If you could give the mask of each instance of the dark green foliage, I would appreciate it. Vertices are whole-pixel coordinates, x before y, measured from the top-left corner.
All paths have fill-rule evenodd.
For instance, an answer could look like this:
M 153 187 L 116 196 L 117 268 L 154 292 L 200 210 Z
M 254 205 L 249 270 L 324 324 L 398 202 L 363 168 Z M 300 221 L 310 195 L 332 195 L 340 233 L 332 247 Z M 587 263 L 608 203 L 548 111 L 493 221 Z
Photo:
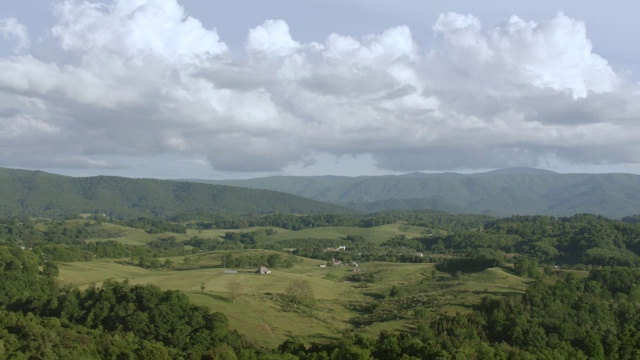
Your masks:
M 90 328 L 113 332 L 132 333 L 140 338 L 156 341 L 170 347 L 184 351 L 196 349 L 202 350 L 214 347 L 217 343 L 241 341 L 228 329 L 227 320 L 222 314 L 209 312 L 206 308 L 190 305 L 185 295 L 178 291 L 163 291 L 153 286 L 130 285 L 126 283 L 107 282 L 100 288 L 91 288 L 83 292 L 73 291 L 60 292 L 43 306 L 30 301 L 22 307 L 42 316 L 60 318 Z M 72 313 L 65 309 L 70 308 L 65 304 L 74 304 Z
M 381 246 L 388 247 L 402 247 L 414 249 L 416 251 L 421 251 L 425 249 L 424 244 L 418 239 L 409 239 L 404 235 L 400 235 L 392 238 L 388 240 L 381 244 Z
M 184 242 L 184 245 L 186 245 L 206 251 L 216 250 L 221 249 L 225 250 L 229 250 L 229 248 L 223 248 L 218 245 L 222 245 L 222 241 L 205 238 L 202 238 L 195 236 Z
M 281 346 L 280 350 L 289 349 L 301 358 L 396 359 L 597 359 L 631 360 L 640 357 L 640 311 L 636 305 L 640 297 L 635 289 L 615 295 L 609 292 L 598 280 L 590 280 L 599 276 L 593 274 L 589 279 L 581 281 L 572 276 L 554 282 L 534 283 L 526 293 L 501 297 L 486 297 L 470 311 L 453 315 L 429 316 L 426 311 L 416 311 L 414 332 L 381 332 L 376 339 L 368 339 L 354 332 L 346 332 L 339 340 L 323 345 L 315 345 L 305 349 L 294 343 L 287 342 Z
M 117 224 L 129 227 L 146 230 L 147 233 L 154 234 L 169 232 L 180 234 L 185 234 L 187 229 L 185 225 L 179 223 L 171 222 L 165 219 L 157 217 L 153 218 L 139 217 L 138 218 L 121 221 L 111 221 Z M 97 219 L 101 219 L 98 215 Z
M 227 252 L 221 257 L 222 267 L 229 268 L 257 268 L 261 266 L 267 266 L 271 268 L 286 267 L 292 267 L 295 263 L 299 263 L 303 259 L 292 256 L 274 253 L 268 254 L 255 254 L 243 252 Z
M 279 344 L 278 350 L 283 354 L 287 354 L 296 355 L 304 353 L 306 349 L 303 343 L 299 341 L 295 340 L 285 340 L 280 346 Z
M 25 314 L 0 310 L 0 357 L 5 358 L 28 359 L 32 358 L 37 359 L 98 359 L 102 358 L 101 354 L 105 352 L 99 340 L 116 340 L 106 334 L 101 334 L 97 331 L 93 331 L 79 326 L 73 326 L 58 319 L 37 317 L 30 314 Z M 121 342 L 118 349 L 112 349 L 121 354 L 129 353 L 133 355 L 132 349 L 127 347 Z
M 10 247 L 0 246 L 0 305 L 8 304 L 18 299 L 23 299 L 30 296 L 40 296 L 46 293 L 52 285 L 51 278 L 55 276 L 56 269 L 54 264 L 47 265 L 44 273 L 40 271 L 40 265 L 45 262 L 31 251 L 23 250 L 16 246 Z
M 509 253 L 517 253 L 525 255 L 539 263 L 578 264 L 604 266 L 640 266 L 640 226 L 595 215 L 580 214 L 566 218 L 558 218 L 546 216 L 516 216 L 492 221 L 485 224 L 482 230 L 461 232 L 446 236 L 432 236 L 418 239 L 427 251 L 444 254 L 463 255 L 467 253 L 476 253 L 484 249 Z
M 379 280 L 379 276 L 380 275 L 375 272 L 355 272 L 347 277 L 348 282 L 349 281 L 358 282 L 371 283 L 375 283 Z
M 242 349 L 255 353 L 255 347 L 241 336 L 228 328 L 228 321 L 224 315 L 190 304 L 185 294 L 178 291 L 163 291 L 153 286 L 132 285 L 107 281 L 99 288 L 91 287 L 84 291 L 73 288 L 60 288 L 53 280 L 57 274 L 57 268 L 54 264 L 40 258 L 32 252 L 18 248 L 0 246 L 0 305 L 4 306 L 0 313 L 0 358 L 62 358 L 95 359 L 103 358 L 152 359 L 199 358 L 208 351 L 229 356 Z
M 536 278 L 540 276 L 539 268 L 537 262 L 522 256 L 519 256 L 513 260 L 514 265 L 513 269 L 515 274 L 522 277 Z
M 623 267 L 611 267 L 607 268 L 594 269 L 590 271 L 589 279 L 597 282 L 601 284 L 609 291 L 613 293 L 624 293 L 628 294 L 635 289 L 640 289 L 640 269 Z
M 258 216 L 236 215 L 207 214 L 201 212 L 197 214 L 183 214 L 171 218 L 176 221 L 199 220 L 189 224 L 190 228 L 198 230 L 219 229 L 236 229 L 250 227 L 276 227 L 291 230 L 299 230 L 318 227 L 339 226 L 359 227 L 368 228 L 393 223 L 397 221 L 414 219 L 412 216 L 404 216 L 404 214 L 389 214 L 385 213 L 366 215 L 354 215 L 334 214 L 312 215 L 273 214 Z
M 467 273 L 478 272 L 488 268 L 497 267 L 502 265 L 504 261 L 504 256 L 500 253 L 489 250 L 485 250 L 472 256 L 464 257 L 454 257 L 446 260 L 440 263 L 436 266 L 439 271 L 446 272 L 453 274 L 460 273 L 458 272 Z

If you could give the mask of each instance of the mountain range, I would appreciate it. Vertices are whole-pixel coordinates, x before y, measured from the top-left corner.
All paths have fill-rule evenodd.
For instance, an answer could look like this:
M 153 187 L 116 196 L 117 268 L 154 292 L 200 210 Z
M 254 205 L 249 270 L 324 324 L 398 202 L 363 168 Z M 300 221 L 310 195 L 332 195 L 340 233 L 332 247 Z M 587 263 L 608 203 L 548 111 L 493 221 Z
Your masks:
M 289 213 L 333 213 L 338 214 L 392 210 L 436 210 L 451 213 L 483 214 L 497 216 L 524 215 L 544 215 L 567 216 L 579 213 L 593 213 L 616 219 L 640 213 L 640 176 L 631 174 L 563 174 L 533 168 L 513 168 L 473 174 L 445 173 L 412 173 L 401 175 L 348 177 L 340 176 L 276 176 L 242 180 L 173 180 L 137 179 L 109 176 L 71 177 L 35 171 L 0 168 L 0 216 L 28 215 L 53 217 L 83 213 L 106 213 L 123 217 L 148 216 L 168 216 L 194 210 L 234 214 Z
M 411 173 L 403 175 L 348 177 L 340 176 L 276 176 L 242 180 L 188 180 L 203 183 L 235 186 L 256 189 L 265 189 L 289 193 L 316 200 L 340 205 L 364 212 L 389 210 L 430 209 L 456 213 L 472 213 L 498 216 L 521 215 L 544 215 L 567 216 L 579 213 L 592 213 L 614 218 L 640 213 L 640 175 L 616 173 L 604 174 L 562 174 L 546 170 L 527 168 L 510 168 L 482 173 L 469 174 L 449 173 Z
M 72 177 L 52 174 L 40 171 L 34 171 L 0 168 L 0 217 L 22 215 L 54 217 L 84 213 L 103 213 L 123 217 L 152 216 L 168 216 L 185 211 L 198 210 L 233 214 L 288 213 L 351 213 L 355 211 L 343 207 L 285 193 L 265 190 L 257 190 L 221 185 L 214 185 L 166 180 L 125 178 L 112 176 Z

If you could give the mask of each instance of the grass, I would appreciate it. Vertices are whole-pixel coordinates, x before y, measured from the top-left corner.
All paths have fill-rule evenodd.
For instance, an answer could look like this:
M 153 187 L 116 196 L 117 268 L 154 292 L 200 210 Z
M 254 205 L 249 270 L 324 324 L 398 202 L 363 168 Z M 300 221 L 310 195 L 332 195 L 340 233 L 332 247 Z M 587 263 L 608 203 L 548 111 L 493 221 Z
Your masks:
M 278 234 L 267 237 L 267 241 L 272 241 L 309 238 L 338 240 L 348 236 L 361 236 L 372 243 L 379 244 L 395 236 L 404 235 L 410 238 L 421 236 L 425 228 L 407 225 L 399 222 L 397 223 L 368 228 L 344 227 L 322 227 L 293 231 L 278 229 Z
M 186 241 L 194 235 L 185 234 L 169 233 L 150 234 L 142 229 L 137 229 L 110 223 L 103 223 L 97 226 L 101 229 L 118 235 L 117 236 L 105 238 L 103 237 L 94 238 L 86 240 L 88 242 L 94 242 L 112 240 L 120 242 L 129 245 L 144 245 L 154 240 L 161 238 L 173 236 L 179 241 Z
M 477 273 L 465 275 L 462 279 L 451 279 L 426 285 L 429 290 L 429 295 L 432 301 L 432 304 L 446 312 L 452 312 L 463 311 L 472 305 L 478 303 L 484 296 L 494 296 L 503 295 L 511 293 L 520 293 L 525 291 L 530 280 L 516 276 L 508 272 L 501 268 L 489 268 Z
M 285 233 L 294 232 L 291 230 L 274 227 L 247 227 L 249 228 L 235 229 L 223 229 L 201 230 L 196 230 L 188 229 L 186 234 L 190 237 L 197 236 L 203 238 L 221 238 L 228 232 L 250 232 L 260 230 L 272 229 L 280 233 Z
M 60 279 L 65 282 L 71 283 L 80 287 L 84 288 L 92 284 L 99 284 L 107 280 L 139 279 L 156 273 L 139 267 L 119 264 L 113 261 L 94 261 L 91 262 L 57 263 L 60 270 Z
M 333 303 L 341 297 L 343 293 L 351 291 L 348 284 L 325 279 L 325 272 L 318 266 L 322 261 L 309 260 L 297 268 L 277 270 L 267 276 L 242 272 L 238 274 L 223 274 L 223 268 L 216 268 L 181 271 L 152 271 L 121 264 L 116 261 L 104 261 L 69 263 L 60 263 L 60 280 L 85 288 L 90 285 L 100 286 L 103 281 L 128 279 L 131 284 L 152 284 L 164 289 L 176 289 L 185 292 L 194 304 L 202 305 L 224 313 L 229 317 L 232 328 L 246 334 L 266 346 L 276 346 L 288 337 L 295 336 L 306 341 L 337 334 L 348 327 L 348 321 L 352 314 L 342 307 L 334 308 Z M 311 283 L 318 305 L 309 314 L 285 310 L 277 300 L 277 294 L 283 293 L 292 280 L 307 280 Z M 232 280 L 240 281 L 242 289 L 234 304 L 230 298 L 230 294 L 225 285 Z M 194 264 L 204 259 L 195 259 Z M 254 269 L 240 269 L 248 272 Z M 214 261 L 212 255 L 209 260 Z
M 266 229 L 274 229 L 277 233 L 266 238 L 266 242 L 293 239 L 302 239 L 309 238 L 338 240 L 350 236 L 361 236 L 372 243 L 379 244 L 397 235 L 404 235 L 410 238 L 422 236 L 426 228 L 407 225 L 400 222 L 369 228 L 341 227 L 323 227 L 307 229 L 296 231 L 273 227 L 256 227 L 237 229 L 187 230 L 186 234 L 167 233 L 155 234 L 148 234 L 145 230 L 132 228 L 109 223 L 102 223 L 99 227 L 103 230 L 119 235 L 107 238 L 102 237 L 86 240 L 90 242 L 113 240 L 129 245 L 144 245 L 154 240 L 165 237 L 173 236 L 179 241 L 185 241 L 195 236 L 202 238 L 207 238 L 221 240 L 226 232 L 249 232 Z
M 60 280 L 84 288 L 90 285 L 99 286 L 105 280 L 128 280 L 133 284 L 152 284 L 164 289 L 176 289 L 184 292 L 194 304 L 205 306 L 223 313 L 229 318 L 231 327 L 248 336 L 264 346 L 275 347 L 287 338 L 293 337 L 308 343 L 338 338 L 343 331 L 354 327 L 354 321 L 363 315 L 352 305 L 378 303 L 393 307 L 405 300 L 416 303 L 397 311 L 398 316 L 361 326 L 358 331 L 366 335 L 374 336 L 381 330 L 405 330 L 411 327 L 410 319 L 413 307 L 428 303 L 433 312 L 448 312 L 465 311 L 469 305 L 480 301 L 482 296 L 524 291 L 527 281 L 495 267 L 479 273 L 466 275 L 457 280 L 443 274 L 434 272 L 434 264 L 402 264 L 377 262 L 361 264 L 359 270 L 363 273 L 374 273 L 377 281 L 370 283 L 344 281 L 353 273 L 353 268 L 344 266 L 321 268 L 323 261 L 307 259 L 291 268 L 274 269 L 270 275 L 251 274 L 256 269 L 239 269 L 239 274 L 223 274 L 223 268 L 218 267 L 220 258 L 224 252 L 209 252 L 187 256 L 194 267 L 207 267 L 190 270 L 147 270 L 115 260 L 105 260 L 59 264 Z M 293 280 L 308 280 L 314 293 L 317 302 L 312 309 L 301 311 L 287 307 L 279 298 Z M 226 285 L 233 280 L 240 282 L 242 286 L 234 304 Z M 390 299 L 388 295 L 393 284 L 401 288 L 404 300 Z M 172 258 L 176 264 L 183 262 L 185 257 Z M 268 250 L 247 250 L 257 254 Z

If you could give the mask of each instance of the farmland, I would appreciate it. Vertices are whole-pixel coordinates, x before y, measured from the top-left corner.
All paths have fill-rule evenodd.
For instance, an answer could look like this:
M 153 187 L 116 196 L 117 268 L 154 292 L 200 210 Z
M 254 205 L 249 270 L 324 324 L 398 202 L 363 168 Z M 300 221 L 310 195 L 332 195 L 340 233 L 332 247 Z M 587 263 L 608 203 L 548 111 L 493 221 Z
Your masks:
M 406 353 L 416 358 L 437 358 L 446 353 L 480 353 L 494 355 L 530 356 L 543 346 L 548 353 L 568 358 L 596 357 L 613 346 L 632 351 L 617 338 L 607 338 L 605 328 L 620 328 L 634 315 L 632 303 L 637 300 L 639 225 L 591 215 L 577 215 L 569 218 L 539 217 L 494 218 L 475 216 L 407 212 L 365 216 L 324 216 L 274 215 L 175 222 L 160 218 L 112 219 L 95 215 L 63 220 L 14 218 L 1 223 L 0 232 L 5 245 L 1 247 L 6 275 L 2 280 L 5 320 L 13 330 L 22 320 L 51 330 L 57 323 L 47 322 L 56 317 L 64 328 L 47 335 L 56 355 L 69 351 L 69 339 L 91 330 L 93 348 L 79 347 L 74 350 L 77 357 L 96 358 L 117 350 L 140 357 L 160 351 L 166 358 L 202 356 L 206 352 L 235 354 L 236 358 L 276 358 L 288 354 L 303 359 L 352 357 L 397 358 Z M 571 346 L 545 342 L 547 331 Z M 600 334 L 586 333 L 573 319 L 579 319 Z M 20 339 L 11 337 L 13 349 Z M 17 314 L 6 309 L 26 309 Z M 592 339 L 596 347 L 585 346 Z M 258 268 L 270 273 L 257 274 Z
M 183 264 L 186 258 L 191 266 L 200 268 L 189 270 L 150 270 L 127 264 L 120 260 L 105 260 L 85 262 L 60 263 L 60 281 L 84 288 L 91 286 L 99 286 L 106 280 L 128 281 L 132 284 L 153 284 L 165 290 L 179 290 L 187 294 L 194 304 L 202 305 L 223 313 L 229 318 L 231 327 L 266 346 L 274 346 L 291 337 L 307 342 L 338 338 L 344 330 L 358 328 L 361 333 L 373 335 L 384 329 L 403 330 L 411 327 L 413 314 L 410 308 L 400 305 L 404 301 L 418 301 L 435 312 L 449 312 L 464 311 L 465 307 L 478 302 L 481 296 L 511 292 L 522 292 L 526 287 L 527 280 L 508 273 L 504 269 L 493 268 L 455 280 L 435 270 L 434 264 L 401 264 L 377 262 L 360 264 L 358 268 L 348 266 L 320 267 L 324 261 L 305 259 L 291 268 L 274 269 L 269 275 L 257 275 L 254 268 L 236 269 L 238 274 L 224 274 L 220 259 L 223 254 L 238 252 L 218 251 L 173 258 L 175 264 Z M 316 300 L 313 311 L 300 311 L 288 309 L 278 298 L 293 280 L 305 280 L 309 282 Z M 382 320 L 360 325 L 361 312 L 353 309 L 375 300 L 385 301 L 389 314 Z M 370 273 L 375 275 L 375 283 L 349 281 L 354 269 L 360 274 Z M 241 285 L 240 293 L 234 303 L 226 286 L 231 281 L 238 281 Z M 405 295 L 390 300 L 389 293 L 393 286 L 399 287 Z M 265 252 L 263 250 L 251 250 L 248 254 Z

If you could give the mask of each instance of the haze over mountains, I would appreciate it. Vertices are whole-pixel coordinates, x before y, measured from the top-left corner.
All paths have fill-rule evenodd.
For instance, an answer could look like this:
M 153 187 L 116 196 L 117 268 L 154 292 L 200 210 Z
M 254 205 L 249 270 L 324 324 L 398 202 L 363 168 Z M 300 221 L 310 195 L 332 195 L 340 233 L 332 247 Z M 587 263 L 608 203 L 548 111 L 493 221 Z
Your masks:
M 578 213 L 592 213 L 614 218 L 619 218 L 640 212 L 640 176 L 631 174 L 561 174 L 550 171 L 530 168 L 511 168 L 476 174 L 441 173 L 432 174 L 412 173 L 396 176 L 368 176 L 356 177 L 322 176 L 303 177 L 297 176 L 279 176 L 242 180 L 213 181 L 209 180 L 190 180 L 201 182 L 279 191 L 297 195 L 320 201 L 338 204 L 362 211 L 369 212 L 389 210 L 427 209 L 440 210 L 452 213 L 480 213 L 499 216 L 540 214 L 566 216 Z

